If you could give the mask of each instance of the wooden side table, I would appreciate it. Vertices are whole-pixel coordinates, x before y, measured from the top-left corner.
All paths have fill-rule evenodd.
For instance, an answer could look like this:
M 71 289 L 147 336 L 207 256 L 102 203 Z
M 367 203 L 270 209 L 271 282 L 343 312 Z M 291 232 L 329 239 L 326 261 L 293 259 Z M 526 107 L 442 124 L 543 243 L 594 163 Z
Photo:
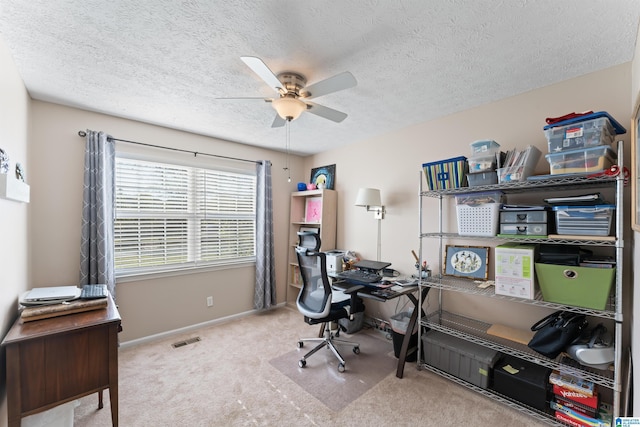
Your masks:
M 93 393 L 99 393 L 99 403 L 102 407 L 102 391 L 109 388 L 111 407 L 112 423 L 114 427 L 118 426 L 118 344 L 117 335 L 120 330 L 121 318 L 113 300 L 109 295 L 107 307 L 100 309 L 29 322 L 24 322 L 18 318 L 1 343 L 6 349 L 8 427 L 20 427 L 22 417 L 38 413 L 62 404 Z

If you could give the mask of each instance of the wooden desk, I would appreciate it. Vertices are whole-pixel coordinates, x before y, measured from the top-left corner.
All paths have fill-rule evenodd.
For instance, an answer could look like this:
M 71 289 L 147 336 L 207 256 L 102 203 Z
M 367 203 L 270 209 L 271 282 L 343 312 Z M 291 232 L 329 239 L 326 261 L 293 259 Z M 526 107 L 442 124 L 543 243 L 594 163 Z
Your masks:
M 19 317 L 13 325 L 1 343 L 6 349 L 8 427 L 20 427 L 22 417 L 42 412 L 63 403 L 94 393 L 99 393 L 99 408 L 102 404 L 102 391 L 108 388 L 110 394 L 112 425 L 118 427 L 118 348 L 117 335 L 120 329 L 120 316 L 113 300 L 109 295 L 106 308 L 24 323 Z

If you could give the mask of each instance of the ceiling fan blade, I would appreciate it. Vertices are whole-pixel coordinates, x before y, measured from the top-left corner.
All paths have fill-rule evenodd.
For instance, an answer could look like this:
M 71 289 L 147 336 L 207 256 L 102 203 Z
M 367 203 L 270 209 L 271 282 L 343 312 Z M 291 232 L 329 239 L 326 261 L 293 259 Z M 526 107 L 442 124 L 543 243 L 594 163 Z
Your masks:
M 311 99 L 356 86 L 357 82 L 354 76 L 350 72 L 346 71 L 344 72 L 311 85 L 307 86 L 301 90 L 301 97 L 307 99 Z
M 250 68 L 265 82 L 273 89 L 280 93 L 285 90 L 283 86 L 284 86 L 275 75 L 260 58 L 249 56 L 244 56 L 240 58 Z
M 307 111 L 318 116 L 331 120 L 338 123 L 343 121 L 347 116 L 347 114 L 334 109 L 310 102 L 306 102 L 307 106 Z
M 273 122 L 271 127 L 274 128 L 281 127 L 285 125 L 286 121 L 277 114 L 276 115 Z

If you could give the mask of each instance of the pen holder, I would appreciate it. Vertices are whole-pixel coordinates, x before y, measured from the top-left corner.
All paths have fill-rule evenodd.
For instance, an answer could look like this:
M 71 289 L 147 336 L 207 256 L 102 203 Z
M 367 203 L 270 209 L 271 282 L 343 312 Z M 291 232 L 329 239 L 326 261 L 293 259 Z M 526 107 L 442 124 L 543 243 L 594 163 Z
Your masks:
M 417 262 L 415 265 L 417 270 L 417 274 L 416 277 L 427 278 L 431 276 L 431 271 L 428 266 L 423 266 L 421 267 Z

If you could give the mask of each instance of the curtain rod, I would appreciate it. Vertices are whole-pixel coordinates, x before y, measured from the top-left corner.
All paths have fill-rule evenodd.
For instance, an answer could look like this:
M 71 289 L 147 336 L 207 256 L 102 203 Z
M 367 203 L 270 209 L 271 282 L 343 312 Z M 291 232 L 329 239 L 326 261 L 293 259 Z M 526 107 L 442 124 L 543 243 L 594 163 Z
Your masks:
M 245 162 L 253 163 L 258 164 L 262 164 L 262 161 L 251 160 L 245 159 L 212 154 L 199 152 L 176 148 L 168 147 L 133 141 L 120 139 L 109 137 L 108 139 L 111 141 L 116 141 L 134 144 L 163 149 L 193 154 L 195 157 L 199 155 L 209 156 L 214 157 Z M 80 137 L 86 137 L 86 132 L 81 130 L 77 132 Z

